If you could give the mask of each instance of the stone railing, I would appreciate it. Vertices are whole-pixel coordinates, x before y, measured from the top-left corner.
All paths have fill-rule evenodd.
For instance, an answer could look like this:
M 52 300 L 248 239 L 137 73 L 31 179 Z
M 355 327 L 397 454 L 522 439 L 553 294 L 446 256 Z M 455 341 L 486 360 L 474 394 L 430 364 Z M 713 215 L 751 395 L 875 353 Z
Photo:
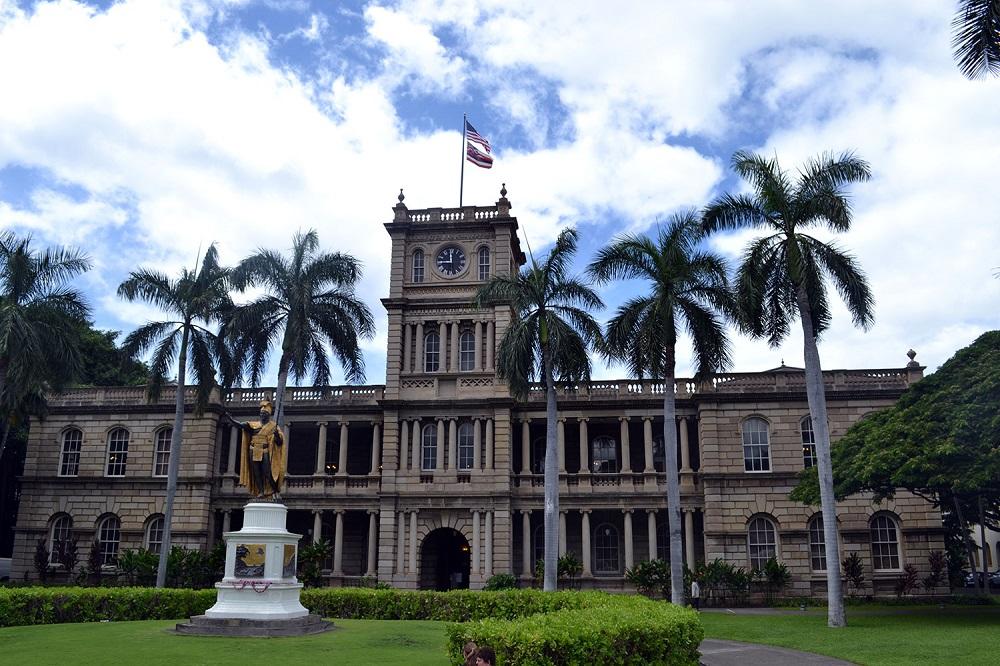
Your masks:
M 377 405 L 384 393 L 384 385 L 354 385 L 326 387 L 286 387 L 287 405 L 326 404 Z M 49 405 L 59 407 L 114 406 L 135 406 L 148 404 L 145 386 L 132 387 L 100 387 L 74 388 L 49 396 Z M 213 391 L 210 403 L 219 404 L 221 396 L 229 406 L 256 404 L 265 399 L 273 400 L 275 389 L 270 387 L 255 388 L 239 388 L 226 391 L 223 397 L 218 390 Z M 176 393 L 176 386 L 164 386 L 156 404 L 174 404 Z M 186 387 L 186 403 L 194 402 L 196 392 L 194 388 Z
M 459 208 L 431 208 L 407 211 L 407 220 L 412 223 L 430 223 L 490 220 L 500 217 L 500 212 L 496 206 L 479 207 L 475 206 L 467 206 Z

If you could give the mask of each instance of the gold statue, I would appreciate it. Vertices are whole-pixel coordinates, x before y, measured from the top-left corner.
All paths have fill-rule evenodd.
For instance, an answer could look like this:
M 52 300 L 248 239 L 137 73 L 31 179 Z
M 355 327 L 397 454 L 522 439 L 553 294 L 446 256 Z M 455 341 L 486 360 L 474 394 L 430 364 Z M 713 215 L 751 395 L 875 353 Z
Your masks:
M 242 431 L 241 444 L 240 485 L 248 488 L 251 495 L 257 499 L 277 499 L 284 481 L 286 466 L 285 441 L 282 431 L 272 419 L 274 408 L 270 400 L 263 400 L 260 404 L 260 421 L 240 422 L 235 420 L 226 412 L 226 416 L 233 425 Z

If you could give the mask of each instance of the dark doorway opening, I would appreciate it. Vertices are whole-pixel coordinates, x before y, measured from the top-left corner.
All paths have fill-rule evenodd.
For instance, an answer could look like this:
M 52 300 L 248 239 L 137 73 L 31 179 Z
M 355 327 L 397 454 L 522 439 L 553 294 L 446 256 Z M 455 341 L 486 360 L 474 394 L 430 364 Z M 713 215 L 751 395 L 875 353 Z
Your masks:
M 468 589 L 470 569 L 470 547 L 468 542 L 460 532 L 450 528 L 440 528 L 431 532 L 423 541 L 421 559 L 420 588 L 444 591 L 452 589 Z

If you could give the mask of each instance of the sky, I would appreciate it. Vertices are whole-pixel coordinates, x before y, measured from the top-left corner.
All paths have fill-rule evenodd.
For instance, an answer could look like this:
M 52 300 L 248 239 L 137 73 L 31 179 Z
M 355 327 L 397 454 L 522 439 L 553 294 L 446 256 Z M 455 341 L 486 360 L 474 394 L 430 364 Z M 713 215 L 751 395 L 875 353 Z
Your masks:
M 33 235 L 38 245 L 69 245 L 87 252 L 94 266 L 80 281 L 98 327 L 126 332 L 161 315 L 149 306 L 120 301 L 114 290 L 139 265 L 175 275 L 214 241 L 224 263 L 233 264 L 262 246 L 286 251 L 296 230 L 316 228 L 324 249 L 353 253 L 366 267 L 358 292 L 376 316 L 380 333 L 364 346 L 370 384 L 384 381 L 386 318 L 378 299 L 388 294 L 389 239 L 383 228 L 401 187 L 410 208 L 458 205 L 462 113 L 494 144 L 494 169 L 466 168 L 464 203 L 490 206 L 504 183 L 522 232 L 535 252 L 544 252 L 560 229 L 576 225 L 582 238 L 576 267 L 582 270 L 600 246 L 621 232 L 649 233 L 669 217 L 745 187 L 728 167 L 733 152 L 743 149 L 774 156 L 791 172 L 823 151 L 853 151 L 871 164 L 873 179 L 851 187 L 855 223 L 847 234 L 816 233 L 850 251 L 865 269 L 876 299 L 876 324 L 858 331 L 839 300 L 819 347 L 825 369 L 904 367 L 908 348 L 931 371 L 984 331 L 1000 327 L 1000 216 L 995 185 L 1000 146 L 1000 80 L 966 81 L 952 62 L 949 30 L 955 4 L 949 0 L 699 2 L 467 0 L 338 3 L 318 0 L 191 0 L 51 1 L 0 0 L 0 228 Z M 798 327 L 779 348 L 733 334 L 733 372 L 804 364 Z M 735 263 L 753 232 L 715 235 L 708 244 Z M 600 288 L 608 309 L 595 314 L 602 320 L 643 284 L 627 283 Z M 689 345 L 681 341 L 677 374 L 692 373 Z M 621 368 L 596 365 L 596 378 L 622 377 Z

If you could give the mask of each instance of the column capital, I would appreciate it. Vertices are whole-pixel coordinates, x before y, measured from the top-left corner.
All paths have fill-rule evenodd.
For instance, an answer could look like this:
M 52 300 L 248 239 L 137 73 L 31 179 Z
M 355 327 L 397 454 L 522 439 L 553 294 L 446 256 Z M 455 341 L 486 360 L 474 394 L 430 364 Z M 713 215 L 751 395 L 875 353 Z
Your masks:
M 382 420 L 380 419 L 372 419 L 369 423 L 373 426 L 382 426 L 383 424 Z
M 527 423 L 530 424 L 532 418 L 528 417 L 522 417 L 518 420 L 523 424 Z
M 470 510 L 471 514 L 475 515 L 483 512 L 485 510 L 479 509 L 472 509 Z
M 683 423 L 686 423 L 689 417 L 685 416 L 680 416 L 676 418 L 678 419 L 677 420 Z
M 338 425 L 342 427 L 349 426 L 351 421 L 345 418 L 340 418 L 338 421 Z
M 629 416 L 621 416 L 617 419 L 621 422 L 628 422 L 630 418 Z
M 634 509 L 626 508 L 624 509 L 622 509 L 623 514 L 632 514 L 634 511 Z
M 579 510 L 579 512 L 584 515 L 588 515 L 592 513 L 592 510 L 590 509 L 583 509 Z
M 324 511 L 320 509 L 313 509 L 312 512 L 313 515 L 319 515 L 323 513 L 324 513 Z
M 655 515 L 658 513 L 659 509 L 653 508 L 647 508 L 645 510 L 647 514 Z
M 532 510 L 530 509 L 521 509 L 520 512 L 524 515 L 530 516 L 532 512 Z
M 337 515 L 342 515 L 346 513 L 346 509 L 334 509 L 333 512 Z
M 436 422 L 440 424 L 443 424 L 446 419 L 445 417 L 436 417 Z
M 320 427 L 324 426 L 328 426 L 328 421 L 318 421 L 317 420 L 316 425 Z
M 590 419 L 590 417 L 578 417 L 578 422 L 588 422 Z
M 643 421 L 653 421 L 655 417 L 653 416 L 643 416 L 641 417 Z
M 486 417 L 477 416 L 473 416 L 472 419 L 473 422 L 478 422 L 486 419 L 484 418 Z
M 377 509 L 367 509 L 366 512 L 369 515 L 377 515 L 381 512 Z
M 567 417 L 557 417 L 557 422 L 560 423 L 565 423 L 567 419 L 565 418 Z

